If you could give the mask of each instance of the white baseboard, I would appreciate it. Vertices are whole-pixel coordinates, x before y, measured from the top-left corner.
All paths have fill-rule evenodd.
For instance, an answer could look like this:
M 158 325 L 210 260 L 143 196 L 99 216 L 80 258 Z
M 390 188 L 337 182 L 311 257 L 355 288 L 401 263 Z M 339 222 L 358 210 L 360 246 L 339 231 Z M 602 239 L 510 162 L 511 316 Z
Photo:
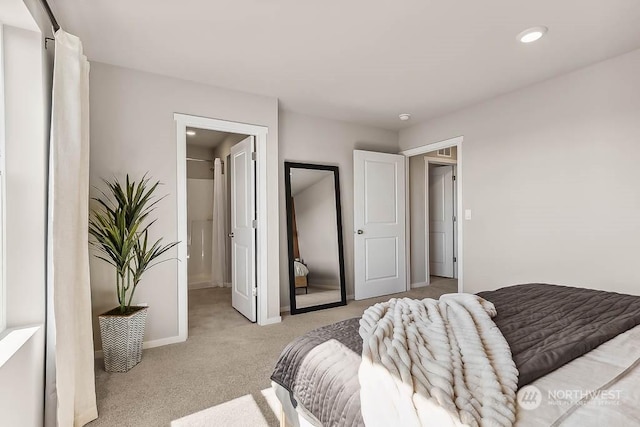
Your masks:
M 411 289 L 424 287 L 429 286 L 429 283 L 427 282 L 421 282 L 417 283 L 412 283 L 410 286 Z
M 143 349 L 147 349 L 172 344 L 178 343 L 187 341 L 179 336 L 173 336 L 171 337 L 163 338 L 155 340 L 143 342 Z M 94 354 L 94 358 L 103 358 L 103 350 L 97 350 Z
M 264 326 L 273 324 L 280 323 L 282 319 L 281 320 L 281 316 L 277 316 L 269 318 L 268 318 L 264 321 L 261 323 L 259 323 L 260 326 Z

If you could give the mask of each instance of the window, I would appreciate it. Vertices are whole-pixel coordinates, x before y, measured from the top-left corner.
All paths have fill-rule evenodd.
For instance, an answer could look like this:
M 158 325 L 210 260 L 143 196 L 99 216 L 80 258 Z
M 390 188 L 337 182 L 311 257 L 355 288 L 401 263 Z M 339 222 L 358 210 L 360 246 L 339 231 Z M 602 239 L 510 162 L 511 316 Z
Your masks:
M 451 157 L 451 147 L 446 147 L 448 148 L 440 149 L 437 152 L 437 156 L 442 157 Z
M 5 303 L 6 299 L 5 278 L 5 232 L 5 184 L 5 113 L 4 108 L 5 104 L 4 87 L 4 52 L 3 48 L 4 44 L 2 23 L 0 23 L 0 333 L 6 329 L 6 316 Z

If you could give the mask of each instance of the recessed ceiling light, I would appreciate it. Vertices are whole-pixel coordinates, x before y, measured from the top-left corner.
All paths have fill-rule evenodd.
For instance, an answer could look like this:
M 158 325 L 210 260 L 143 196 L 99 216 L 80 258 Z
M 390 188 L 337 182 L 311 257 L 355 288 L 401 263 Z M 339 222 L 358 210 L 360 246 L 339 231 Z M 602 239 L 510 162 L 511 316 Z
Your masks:
M 399 114 L 399 119 L 402 121 L 407 121 L 411 118 L 411 114 L 405 113 L 401 113 L 403 114 Z
M 520 42 L 525 43 L 529 43 L 534 42 L 538 40 L 544 36 L 548 30 L 548 28 L 543 26 L 538 26 L 530 28 L 525 30 L 518 34 L 517 38 Z
M 196 135 L 196 131 L 192 130 L 187 130 L 186 133 L 188 136 L 194 136 Z

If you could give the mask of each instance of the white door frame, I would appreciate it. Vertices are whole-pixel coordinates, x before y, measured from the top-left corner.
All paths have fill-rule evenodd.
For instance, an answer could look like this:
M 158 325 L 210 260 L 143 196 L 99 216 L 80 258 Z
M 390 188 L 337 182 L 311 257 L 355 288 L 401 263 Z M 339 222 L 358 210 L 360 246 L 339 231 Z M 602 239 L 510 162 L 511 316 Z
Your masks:
M 431 158 L 431 157 L 424 157 L 425 173 L 424 181 L 425 185 L 425 237 L 425 270 L 426 274 L 425 283 L 430 284 L 430 213 L 430 192 L 429 188 L 430 182 L 430 165 L 447 166 L 451 166 L 454 177 L 457 175 L 456 167 L 457 163 L 456 160 Z M 454 216 L 456 216 L 456 220 L 454 222 L 458 221 L 456 209 L 457 207 L 456 192 L 455 186 L 453 189 Z M 453 257 L 456 258 L 457 247 L 456 240 L 457 233 L 454 226 L 454 231 L 453 236 L 454 240 Z M 453 265 L 453 278 L 457 279 L 457 261 Z
M 186 128 L 190 127 L 255 136 L 257 158 L 256 173 L 257 181 L 256 185 L 257 229 L 256 267 L 258 295 L 257 308 L 257 323 L 261 325 L 266 324 L 268 319 L 267 302 L 267 256 L 268 252 L 267 241 L 267 179 L 266 164 L 268 127 L 175 113 L 177 149 L 177 180 L 176 201 L 177 205 L 178 253 L 178 318 L 179 336 L 182 341 L 186 340 L 188 336 L 188 282 L 187 259 L 187 185 L 186 162 Z
M 457 237 L 457 256 L 458 292 L 463 292 L 464 287 L 463 248 L 463 199 L 462 186 L 463 166 L 462 145 L 464 137 L 460 136 L 399 152 L 407 158 L 405 159 L 406 182 L 409 183 L 409 158 L 415 156 L 449 147 L 457 147 L 457 158 L 456 162 L 457 166 L 456 181 L 457 205 L 457 213 L 456 211 L 457 225 L 456 229 Z M 410 204 L 409 185 L 406 185 L 406 223 L 407 231 L 406 235 L 407 257 L 406 265 L 407 273 L 407 290 L 411 290 L 410 276 L 411 278 L 410 258 L 410 240 L 411 236 L 410 229 Z M 427 273 L 426 282 L 430 283 L 430 278 Z M 428 254 L 428 240 L 425 252 Z M 428 199 L 425 206 L 428 208 Z M 425 232 L 428 233 L 428 224 Z M 428 273 L 428 265 L 426 270 Z

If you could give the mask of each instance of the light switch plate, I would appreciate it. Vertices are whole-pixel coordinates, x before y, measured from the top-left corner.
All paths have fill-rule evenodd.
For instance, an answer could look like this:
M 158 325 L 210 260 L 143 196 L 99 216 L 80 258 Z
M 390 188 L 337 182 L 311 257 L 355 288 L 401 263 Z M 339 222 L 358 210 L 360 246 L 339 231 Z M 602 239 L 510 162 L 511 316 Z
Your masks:
M 472 216 L 472 211 L 469 209 L 465 209 L 464 215 L 465 219 L 466 220 L 471 220 Z

